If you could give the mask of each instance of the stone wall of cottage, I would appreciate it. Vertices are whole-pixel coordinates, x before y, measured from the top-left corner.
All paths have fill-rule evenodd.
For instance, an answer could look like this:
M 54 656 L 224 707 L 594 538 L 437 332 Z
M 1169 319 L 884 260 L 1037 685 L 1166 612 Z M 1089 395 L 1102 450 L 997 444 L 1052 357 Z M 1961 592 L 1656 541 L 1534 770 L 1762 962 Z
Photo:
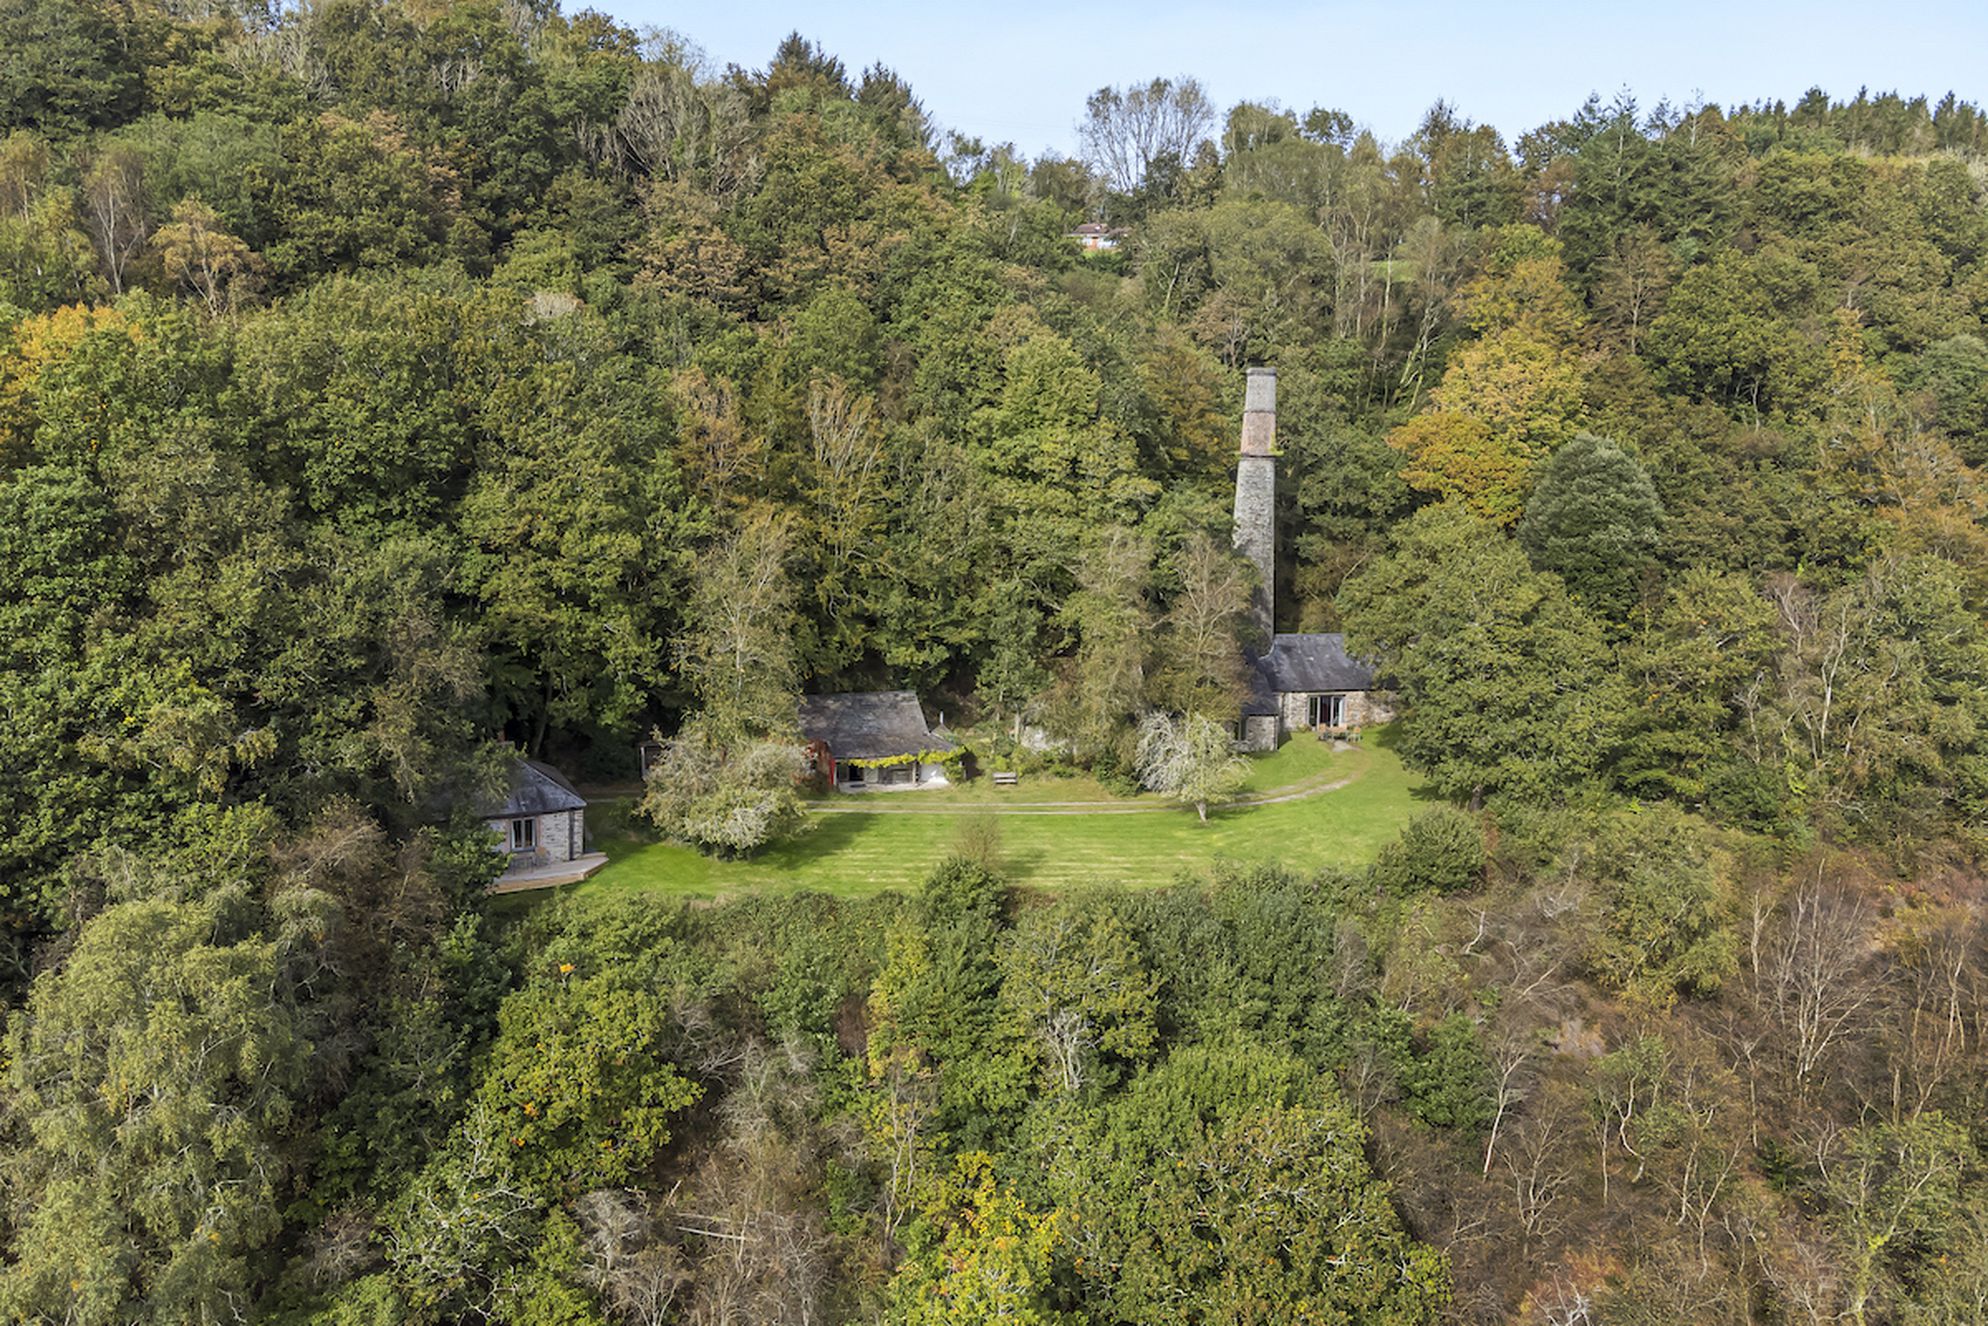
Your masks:
M 568 862 L 585 854 L 584 837 L 584 809 L 537 815 L 536 851 L 514 852 L 509 849 L 511 816 L 485 821 L 495 838 L 494 849 L 511 858 L 511 866 L 520 869 Z
M 1363 728 L 1391 721 L 1394 715 L 1389 693 L 1375 691 L 1352 691 L 1348 692 L 1289 692 L 1280 694 L 1280 719 L 1283 733 L 1288 734 L 1310 730 L 1310 701 L 1314 694 L 1343 694 L 1343 726 L 1350 728 Z
M 1251 715 L 1244 718 L 1241 748 L 1251 752 L 1271 752 L 1277 750 L 1281 735 L 1279 720 L 1276 715 Z
M 1371 727 L 1391 722 L 1395 719 L 1394 697 L 1391 692 L 1379 690 L 1349 693 L 1346 712 L 1349 725 L 1359 727 Z
M 539 844 L 542 855 L 548 864 L 569 861 L 582 854 L 583 810 L 575 810 L 540 816 Z

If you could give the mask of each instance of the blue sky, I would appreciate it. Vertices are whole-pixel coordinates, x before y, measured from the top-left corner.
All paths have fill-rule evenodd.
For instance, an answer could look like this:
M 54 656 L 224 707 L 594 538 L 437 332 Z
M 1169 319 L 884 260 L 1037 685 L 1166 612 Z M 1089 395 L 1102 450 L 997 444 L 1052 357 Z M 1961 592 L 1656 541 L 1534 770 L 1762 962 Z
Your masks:
M 1244 6 L 1153 0 L 1144 3 L 1020 0 L 986 6 L 876 0 L 866 4 L 591 0 L 627 24 L 671 27 L 701 45 L 714 63 L 764 67 L 782 35 L 797 27 L 856 69 L 879 60 L 904 75 L 940 124 L 995 142 L 1013 140 L 1025 152 L 1074 148 L 1074 125 L 1087 94 L 1101 85 L 1183 73 L 1199 77 L 1219 108 L 1241 99 L 1273 99 L 1301 111 L 1314 104 L 1339 107 L 1389 141 L 1409 134 L 1430 102 L 1445 96 L 1473 121 L 1494 123 L 1510 142 L 1526 129 L 1572 112 L 1591 90 L 1607 98 L 1626 85 L 1646 108 L 1659 101 L 1794 99 L 1813 84 L 1846 98 L 1859 87 L 1988 98 L 1988 0 L 1863 1 L 1675 0 L 1662 4 L 1405 0 L 1390 4 L 1265 0 Z

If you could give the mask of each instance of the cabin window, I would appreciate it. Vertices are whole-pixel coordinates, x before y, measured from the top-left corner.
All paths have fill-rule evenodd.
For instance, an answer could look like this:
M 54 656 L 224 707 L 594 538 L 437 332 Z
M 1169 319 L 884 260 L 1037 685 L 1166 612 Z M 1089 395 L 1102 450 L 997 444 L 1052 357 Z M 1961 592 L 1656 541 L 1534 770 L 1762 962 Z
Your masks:
M 844 763 L 843 768 L 842 781 L 849 785 L 863 785 L 865 781 L 865 770 L 862 766 L 851 763 Z
M 510 820 L 510 834 L 511 850 L 515 852 L 531 851 L 536 849 L 536 832 L 537 822 L 535 818 L 526 817 Z
M 1308 699 L 1308 723 L 1314 727 L 1344 727 L 1344 696 L 1339 694 L 1311 695 Z

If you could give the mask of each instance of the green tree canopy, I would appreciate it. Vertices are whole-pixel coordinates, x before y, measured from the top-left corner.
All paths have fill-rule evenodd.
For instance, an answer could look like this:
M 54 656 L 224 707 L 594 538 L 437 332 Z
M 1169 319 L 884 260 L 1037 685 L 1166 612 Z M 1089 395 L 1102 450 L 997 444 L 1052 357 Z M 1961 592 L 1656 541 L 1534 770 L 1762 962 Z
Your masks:
M 275 962 L 272 945 L 258 938 L 222 939 L 231 927 L 224 908 L 159 901 L 126 903 L 109 909 L 85 928 L 66 966 L 41 978 L 8 1028 L 9 1179 L 17 1198 L 14 1255 L 0 1288 L 10 1312 L 28 1319 L 53 1312 L 78 1322 L 176 1321 L 227 1316 L 255 1282 L 254 1260 L 283 1228 L 279 1200 L 289 1160 L 285 1137 L 307 1048 L 274 1000 Z
M 1540 470 L 1515 534 L 1536 568 L 1559 575 L 1577 601 L 1606 622 L 1621 622 L 1638 597 L 1641 577 L 1657 555 L 1663 511 L 1652 482 L 1635 458 L 1611 441 L 1583 433 L 1562 447 Z
M 1521 551 L 1499 531 L 1454 503 L 1420 511 L 1400 528 L 1397 550 L 1347 581 L 1340 597 L 1351 649 L 1374 658 L 1400 685 L 1404 757 L 1428 773 L 1438 790 L 1458 800 L 1496 793 L 1546 799 L 1595 773 L 1620 726 L 1624 699 L 1608 669 L 1609 654 L 1596 622 L 1568 597 L 1558 577 L 1530 569 Z

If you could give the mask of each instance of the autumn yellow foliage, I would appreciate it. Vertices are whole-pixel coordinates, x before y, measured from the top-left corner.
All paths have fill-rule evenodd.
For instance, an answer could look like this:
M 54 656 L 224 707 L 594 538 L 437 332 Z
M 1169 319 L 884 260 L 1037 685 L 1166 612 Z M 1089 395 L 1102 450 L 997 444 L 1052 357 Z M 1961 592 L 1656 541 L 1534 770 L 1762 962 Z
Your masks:
M 22 319 L 0 345 L 0 460 L 15 461 L 24 453 L 32 434 L 40 381 L 49 368 L 66 360 L 93 332 L 120 333 L 139 340 L 140 330 L 117 309 L 102 306 L 66 305 L 48 313 Z

